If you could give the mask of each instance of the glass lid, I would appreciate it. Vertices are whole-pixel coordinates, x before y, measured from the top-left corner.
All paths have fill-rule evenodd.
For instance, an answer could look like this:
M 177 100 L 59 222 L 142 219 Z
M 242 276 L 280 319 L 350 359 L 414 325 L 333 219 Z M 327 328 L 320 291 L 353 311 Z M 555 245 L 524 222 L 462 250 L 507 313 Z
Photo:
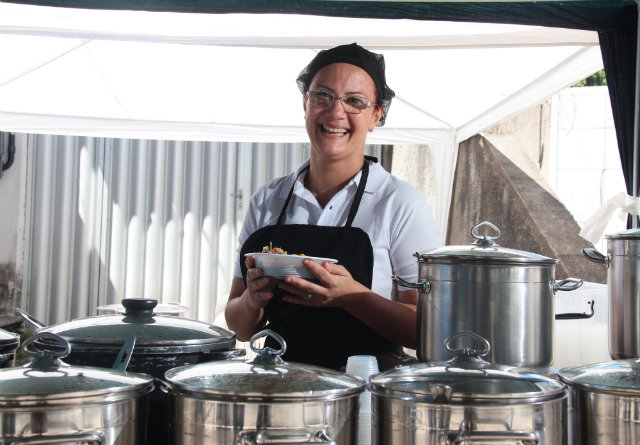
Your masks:
M 82 343 L 112 345 L 120 346 L 124 340 L 132 336 L 136 337 L 136 346 L 148 346 L 215 345 L 218 350 L 229 349 L 235 346 L 236 337 L 235 333 L 220 327 L 203 322 L 180 317 L 159 315 L 154 314 L 153 309 L 157 304 L 157 300 L 151 299 L 123 299 L 122 303 L 126 310 L 125 314 L 102 315 L 78 319 L 44 328 L 39 332 L 49 332 L 57 334 L 76 344 Z
M 489 343 L 483 338 L 469 331 L 463 331 L 445 340 L 445 345 L 448 351 L 454 354 L 454 358 L 442 364 L 421 363 L 397 368 L 374 375 L 370 379 L 369 388 L 372 393 L 385 396 L 429 403 L 470 403 L 474 402 L 521 403 L 525 399 L 532 401 L 564 396 L 565 388 L 561 383 L 550 378 L 517 368 L 488 363 L 480 358 L 489 352 Z M 484 344 L 484 349 L 478 350 L 469 347 L 457 348 L 452 347 L 454 342 L 466 336 L 479 340 Z
M 633 228 L 619 232 L 615 234 L 611 234 L 605 235 L 606 240 L 607 239 L 640 239 L 640 228 Z
M 26 347 L 38 338 L 47 337 L 51 338 L 52 334 L 46 333 L 38 333 L 23 343 L 22 349 L 26 356 L 34 357 L 33 361 L 27 366 L 12 368 L 7 368 L 0 370 L 0 406 L 4 403 L 13 403 L 26 404 L 40 401 L 44 398 L 49 402 L 80 398 L 109 396 L 113 397 L 145 394 L 152 391 L 154 387 L 154 378 L 148 375 L 103 368 L 69 366 L 59 360 L 70 353 L 70 344 L 60 337 L 54 339 L 64 343 L 66 347 L 65 351 L 44 351 L 32 352 Z
M 629 393 L 637 396 L 640 392 L 640 359 L 626 359 L 622 360 L 616 360 L 586 365 L 564 368 L 559 371 L 558 376 L 562 381 L 570 385 L 575 386 L 575 385 L 595 390 L 601 390 L 605 392 L 616 392 Z
M 557 264 L 558 260 L 530 252 L 506 248 L 499 246 L 494 240 L 499 238 L 501 232 L 496 226 L 489 222 L 485 221 L 477 224 L 471 228 L 471 234 L 476 240 L 473 244 L 467 245 L 457 245 L 445 246 L 431 251 L 416 254 L 419 260 L 424 262 L 457 261 L 465 261 L 494 262 L 502 264 L 507 263 L 519 264 L 524 263 L 549 264 Z M 486 226 L 493 230 L 495 234 L 492 236 L 479 234 L 479 228 Z
M 284 362 L 280 357 L 286 350 L 286 343 L 278 334 L 270 330 L 264 330 L 255 335 L 250 341 L 251 349 L 258 354 L 254 359 L 246 361 L 235 360 L 215 361 L 171 369 L 165 373 L 165 380 L 173 390 L 179 393 L 204 395 L 215 398 L 246 400 L 297 401 L 340 398 L 352 394 L 358 394 L 365 389 L 366 382 L 358 377 L 321 367 Z M 257 348 L 255 343 L 260 338 L 267 335 L 272 336 L 282 345 L 279 350 Z

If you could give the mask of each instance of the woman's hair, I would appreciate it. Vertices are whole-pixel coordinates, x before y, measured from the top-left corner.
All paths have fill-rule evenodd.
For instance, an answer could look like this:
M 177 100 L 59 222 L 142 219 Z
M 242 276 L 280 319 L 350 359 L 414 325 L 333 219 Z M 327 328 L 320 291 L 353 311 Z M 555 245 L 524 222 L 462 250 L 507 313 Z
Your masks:
M 383 55 L 374 53 L 362 47 L 356 43 L 342 45 L 326 50 L 320 51 L 314 58 L 302 71 L 297 78 L 298 87 L 303 94 L 307 93 L 310 85 L 313 78 L 319 70 L 328 65 L 335 63 L 348 63 L 359 67 L 366 71 L 373 80 L 378 92 L 378 97 L 377 101 L 383 108 L 383 114 L 377 125 L 383 127 L 392 99 L 395 95 L 394 91 L 390 89 L 386 83 L 385 72 L 385 64 Z

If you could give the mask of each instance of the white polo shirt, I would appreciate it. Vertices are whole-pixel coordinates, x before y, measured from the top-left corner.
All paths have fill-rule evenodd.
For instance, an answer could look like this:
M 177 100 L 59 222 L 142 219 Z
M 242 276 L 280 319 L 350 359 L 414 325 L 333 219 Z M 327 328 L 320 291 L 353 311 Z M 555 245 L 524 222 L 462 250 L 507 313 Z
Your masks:
M 418 263 L 414 253 L 430 251 L 443 245 L 443 239 L 437 228 L 431 207 L 422 193 L 410 184 L 391 175 L 378 164 L 374 163 L 370 165 L 366 187 L 358 210 L 352 225 L 363 229 L 369 236 L 373 247 L 374 263 L 372 290 L 385 298 L 394 299 L 397 287 L 390 277 L 396 275 L 410 282 L 418 282 Z M 304 187 L 305 172 L 296 180 L 299 172 L 309 164 L 308 159 L 294 173 L 274 180 L 258 189 L 251 199 L 249 209 L 239 236 L 238 253 L 247 238 L 254 232 L 262 227 L 275 224 L 294 181 L 294 191 L 286 213 L 285 224 L 306 224 L 330 226 L 344 226 L 361 176 L 360 172 L 322 208 L 310 191 Z M 238 258 L 235 269 L 235 276 L 242 277 Z

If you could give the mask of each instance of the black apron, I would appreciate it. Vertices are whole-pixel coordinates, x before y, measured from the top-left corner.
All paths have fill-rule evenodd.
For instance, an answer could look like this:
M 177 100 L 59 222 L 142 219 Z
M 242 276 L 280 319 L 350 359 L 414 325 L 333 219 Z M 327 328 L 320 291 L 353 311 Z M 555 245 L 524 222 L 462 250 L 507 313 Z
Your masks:
M 345 366 L 349 355 L 373 355 L 378 358 L 387 353 L 399 351 L 400 347 L 385 339 L 348 312 L 339 308 L 329 308 L 309 307 L 286 302 L 282 300 L 283 291 L 276 286 L 273 299 L 265 307 L 265 320 L 268 328 L 277 332 L 286 340 L 287 347 L 283 360 L 309 364 L 340 370 Z M 284 224 L 285 216 L 296 182 L 292 186 L 276 224 L 259 229 L 248 238 L 241 248 L 240 263 L 246 286 L 245 253 L 262 252 L 263 246 L 273 245 L 282 248 L 291 253 L 328 258 L 334 258 L 350 272 L 353 278 L 370 289 L 373 275 L 373 249 L 368 234 L 360 228 L 352 227 L 367 181 L 369 168 L 367 159 L 362 167 L 362 175 L 344 227 L 324 226 L 301 224 Z M 268 336 L 266 346 L 279 348 L 278 344 Z

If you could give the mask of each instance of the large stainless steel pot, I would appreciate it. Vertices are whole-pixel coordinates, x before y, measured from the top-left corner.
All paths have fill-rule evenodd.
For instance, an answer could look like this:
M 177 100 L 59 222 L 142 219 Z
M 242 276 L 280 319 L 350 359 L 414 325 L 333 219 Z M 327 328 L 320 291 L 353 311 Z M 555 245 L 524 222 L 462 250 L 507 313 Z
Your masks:
M 0 329 L 0 368 L 14 367 L 15 362 L 15 354 L 19 346 L 19 335 Z
M 558 260 L 533 253 L 500 247 L 494 240 L 500 236 L 500 229 L 488 222 L 482 222 L 472 227 L 471 234 L 477 240 L 474 244 L 463 246 L 446 246 L 426 253 L 416 253 L 419 265 L 419 283 L 411 283 L 395 278 L 402 285 L 419 289 L 417 309 L 418 323 L 417 353 L 419 361 L 434 362 L 447 360 L 449 356 L 443 345 L 445 339 L 463 330 L 475 332 L 488 340 L 492 347 L 486 359 L 493 363 L 533 368 L 548 368 L 553 362 L 554 294 L 557 290 L 567 291 L 575 289 L 582 285 L 582 280 L 570 278 L 559 282 L 555 282 L 555 266 Z M 495 236 L 479 235 L 479 229 L 485 225 L 494 231 Z
M 135 344 L 127 370 L 151 375 L 157 378 L 162 378 L 167 370 L 180 366 L 216 360 L 224 360 L 245 355 L 245 349 L 235 349 L 236 338 L 235 333 L 214 325 L 199 321 L 181 317 L 157 315 L 153 312 L 158 300 L 152 299 L 123 299 L 122 303 L 126 310 L 124 314 L 105 315 L 83 318 L 47 327 L 20 310 L 21 315 L 40 327 L 39 332 L 47 332 L 56 334 L 67 340 L 72 346 L 70 354 L 65 358 L 65 362 L 75 365 L 111 368 L 124 342 L 131 337 L 135 337 Z M 167 430 L 166 395 L 158 389 L 151 394 L 150 401 L 149 444 L 166 444 Z M 59 348 L 60 346 L 44 338 L 36 340 L 35 347 L 42 350 Z
M 631 229 L 611 235 L 606 235 L 607 243 L 607 255 L 605 256 L 593 248 L 583 249 L 583 253 L 589 260 L 603 264 L 607 267 L 607 281 L 609 301 L 609 352 L 612 359 L 623 359 L 640 357 L 640 229 Z
M 570 394 L 569 411 L 569 435 L 571 444 L 580 445 L 613 445 L 640 444 L 640 360 L 625 359 L 561 369 L 557 378 L 568 385 Z
M 286 350 L 286 343 L 276 332 L 265 330 L 255 335 L 250 342 L 251 349 L 258 354 L 253 360 L 233 360 L 186 366 L 167 371 L 164 379 L 170 402 L 171 444 L 223 444 L 228 445 L 321 443 L 326 444 L 355 445 L 357 440 L 359 404 L 359 396 L 366 386 L 361 378 L 324 368 L 284 362 L 280 357 Z M 281 344 L 280 350 L 256 347 L 257 339 L 269 334 Z
M 566 427 L 568 392 L 564 385 L 556 380 L 512 367 L 488 363 L 479 357 L 489 352 L 489 342 L 473 333 L 461 332 L 446 340 L 445 346 L 455 357 L 449 361 L 439 365 L 422 363 L 399 367 L 370 377 L 369 388 L 372 394 L 372 445 L 434 445 L 472 443 L 476 444 L 519 443 L 530 445 L 537 444 L 567 444 Z M 476 338 L 484 344 L 480 350 L 471 346 L 455 347 L 456 342 L 467 338 Z
M 74 443 L 138 445 L 145 443 L 146 397 L 154 389 L 154 378 L 143 374 L 89 367 L 69 366 L 59 361 L 71 350 L 69 344 L 63 339 L 48 333 L 39 333 L 24 342 L 22 348 L 24 353 L 35 358 L 27 367 L 11 368 L 0 370 L 0 442 L 4 444 L 32 444 Z M 45 351 L 33 352 L 27 348 L 32 342 L 45 337 L 65 346 L 63 352 Z

